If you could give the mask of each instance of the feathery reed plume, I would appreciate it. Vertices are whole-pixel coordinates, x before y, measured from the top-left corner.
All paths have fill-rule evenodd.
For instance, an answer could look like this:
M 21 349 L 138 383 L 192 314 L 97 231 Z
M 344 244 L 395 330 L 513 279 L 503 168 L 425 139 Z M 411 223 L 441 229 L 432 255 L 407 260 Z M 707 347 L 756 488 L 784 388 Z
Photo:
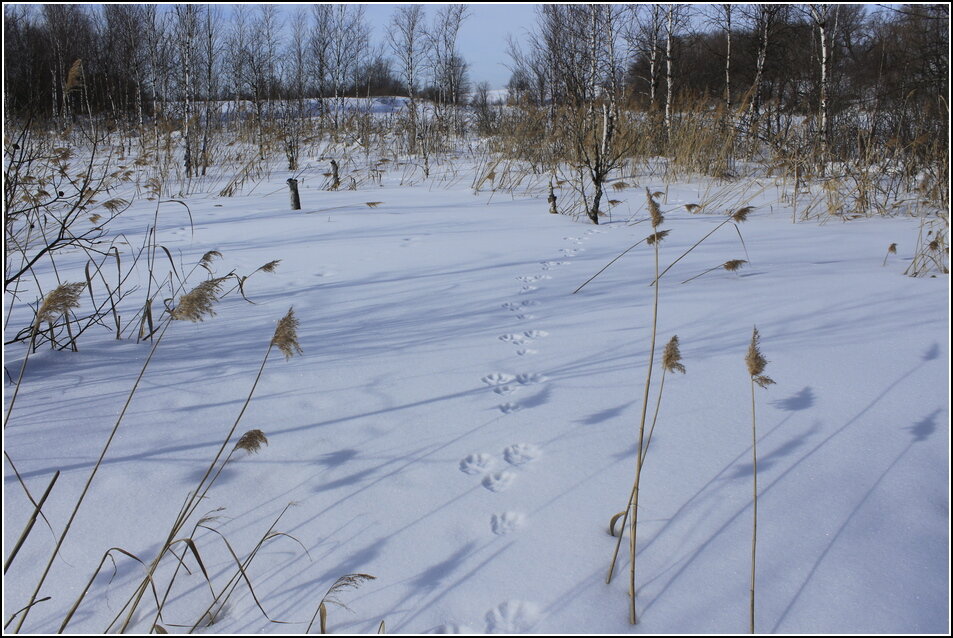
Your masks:
M 695 213 L 701 209 L 701 207 L 699 204 L 691 203 L 685 205 L 685 209 L 690 213 L 694 214 Z
M 739 223 L 747 221 L 748 215 L 754 210 L 754 206 L 746 206 L 739 209 L 730 215 L 730 219 L 735 222 Z
M 888 248 L 882 266 L 886 266 L 886 261 L 890 254 L 897 254 L 897 243 L 891 243 Z
M 316 619 L 320 616 L 320 630 L 321 634 L 327 634 L 327 604 L 333 604 L 345 609 L 349 609 L 345 604 L 338 599 L 338 594 L 351 589 L 358 589 L 365 581 L 377 579 L 370 574 L 357 573 L 352 574 L 348 574 L 337 579 L 319 603 L 318 608 L 312 618 L 307 628 L 305 634 L 309 633 Z
M 745 359 L 748 371 L 753 381 L 763 388 L 775 383 L 773 380 L 762 374 L 768 362 L 760 352 L 760 334 L 755 326 L 752 335 L 752 339 L 747 352 Z
M 651 192 L 646 187 L 647 204 L 650 215 L 653 228 L 656 228 L 664 222 L 664 218 L 657 203 L 655 201 Z
M 298 342 L 297 331 L 299 324 L 292 307 L 282 319 L 278 321 L 271 344 L 279 348 L 288 360 L 295 354 L 300 354 L 303 352 Z
M 730 260 L 721 265 L 722 268 L 729 272 L 734 272 L 740 269 L 744 265 L 748 263 L 746 260 L 737 259 L 733 260 Z
M 236 444 L 235 449 L 245 450 L 250 453 L 256 453 L 261 449 L 262 445 L 268 445 L 268 440 L 264 433 L 259 429 L 254 429 L 248 431 L 242 435 Z
M 35 324 L 37 326 L 46 321 L 51 321 L 70 310 L 79 306 L 79 298 L 86 285 L 84 282 L 78 283 L 64 283 L 60 285 L 45 297 L 37 313 Z
M 648 245 L 654 245 L 658 242 L 661 242 L 670 232 L 670 230 L 662 230 L 664 231 L 659 231 L 647 237 L 646 241 Z
M 628 184 L 624 181 L 619 181 L 612 184 L 612 187 L 616 192 L 624 190 L 628 187 Z
M 274 272 L 278 265 L 280 264 L 281 260 L 272 260 L 259 268 L 258 270 L 265 272 L 270 273 Z
M 670 372 L 679 372 L 684 374 L 686 370 L 683 364 L 680 363 L 681 359 L 681 355 L 679 347 L 679 341 L 676 334 L 670 340 L 663 350 L 662 364 L 664 369 Z
M 372 209 L 377 207 L 384 202 L 376 201 L 375 201 L 373 202 L 365 202 L 365 205 Z
M 729 272 L 734 272 L 740 269 L 744 265 L 748 263 L 746 260 L 736 259 L 727 261 L 720 265 L 708 269 L 692 277 L 681 282 L 681 284 L 687 283 L 704 275 L 715 270 L 723 269 Z
M 178 306 L 171 311 L 172 319 L 179 320 L 186 320 L 194 322 L 203 321 L 206 317 L 215 316 L 213 304 L 217 302 L 219 294 L 225 278 L 221 277 L 201 282 L 191 291 L 181 297 Z
M 211 272 L 210 267 L 212 261 L 216 258 L 222 258 L 222 254 L 218 250 L 213 250 L 205 253 L 202 257 L 199 262 L 199 266 L 200 266 L 210 272 Z
M 758 494 L 757 479 L 757 441 L 755 407 L 755 383 L 763 388 L 776 382 L 763 374 L 768 362 L 760 351 L 760 334 L 755 326 L 745 359 L 748 372 L 751 378 L 752 431 L 753 487 L 753 521 L 751 551 L 750 593 L 749 606 L 749 625 L 750 633 L 755 633 L 755 592 L 757 517 L 757 498 Z

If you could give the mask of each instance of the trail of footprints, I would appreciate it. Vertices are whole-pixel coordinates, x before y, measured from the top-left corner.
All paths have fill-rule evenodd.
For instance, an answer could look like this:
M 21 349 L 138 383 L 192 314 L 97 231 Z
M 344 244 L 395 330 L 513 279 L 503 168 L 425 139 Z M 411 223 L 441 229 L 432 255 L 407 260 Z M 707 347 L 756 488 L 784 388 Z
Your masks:
M 516 469 L 541 457 L 541 450 L 531 443 L 515 443 L 505 448 L 501 453 L 506 466 L 498 466 L 496 458 L 486 453 L 472 453 L 459 462 L 459 471 L 471 475 L 483 475 L 480 484 L 490 492 L 499 493 L 510 489 L 519 476 Z M 518 411 L 523 408 L 517 400 L 519 393 L 528 387 L 544 383 L 547 379 L 543 374 L 532 372 L 513 374 L 502 372 L 491 372 L 480 379 L 497 397 L 512 399 L 498 404 L 496 409 L 507 415 Z M 517 347 L 516 355 L 522 357 L 538 353 L 536 349 L 530 346 L 549 335 L 545 330 L 533 328 L 498 335 L 498 340 Z M 572 262 L 563 260 L 548 260 L 540 263 L 541 273 L 522 275 L 516 278 L 520 285 L 519 295 L 530 295 L 539 289 L 538 283 L 553 278 L 549 273 L 558 267 Z M 512 510 L 492 515 L 490 522 L 491 531 L 498 535 L 509 534 L 523 527 L 526 521 L 524 514 Z M 522 323 L 536 318 L 531 310 L 541 305 L 539 301 L 530 298 L 504 302 L 502 308 L 513 313 L 514 318 Z M 564 256 L 569 257 L 584 249 L 578 247 L 586 237 L 565 237 L 574 247 L 561 249 Z M 585 235 L 603 231 L 591 228 Z
M 501 455 L 504 465 L 493 455 L 486 453 L 471 453 L 459 462 L 460 471 L 469 475 L 483 475 L 480 484 L 490 492 L 499 493 L 511 488 L 517 480 L 520 468 L 540 458 L 542 453 L 539 447 L 530 443 L 514 443 L 503 449 Z M 541 609 L 531 601 L 507 600 L 486 613 L 484 633 L 524 633 L 530 631 L 542 618 Z M 513 374 L 502 372 L 491 372 L 480 379 L 498 397 L 510 397 L 531 386 L 544 383 L 548 380 L 543 374 L 532 372 Z M 498 340 L 517 346 L 516 355 L 521 356 L 534 354 L 538 351 L 527 346 L 549 335 L 547 331 L 537 329 L 528 329 L 500 335 Z M 490 528 L 493 534 L 504 535 L 512 533 L 523 527 L 527 521 L 526 514 L 514 511 L 505 511 L 491 515 Z M 563 260 L 541 261 L 541 274 L 517 276 L 520 286 L 519 295 L 530 295 L 538 289 L 537 282 L 551 278 L 548 272 L 572 262 Z M 536 319 L 530 310 L 541 304 L 532 298 L 503 303 L 501 307 L 513 313 L 517 322 Z M 461 625 L 444 625 L 433 629 L 432 633 L 479 633 Z M 575 247 L 561 249 L 563 256 L 570 257 L 585 249 L 578 247 L 586 237 L 564 237 Z M 522 409 L 516 401 L 507 401 L 496 406 L 502 413 L 509 414 Z M 586 231 L 586 235 L 605 231 L 594 228 Z

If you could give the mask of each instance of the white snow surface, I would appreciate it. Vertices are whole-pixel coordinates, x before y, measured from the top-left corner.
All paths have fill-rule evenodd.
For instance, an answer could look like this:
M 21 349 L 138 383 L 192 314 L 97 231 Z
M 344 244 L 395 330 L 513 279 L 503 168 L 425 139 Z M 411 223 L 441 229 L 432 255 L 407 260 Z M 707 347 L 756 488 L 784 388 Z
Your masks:
M 302 211 L 289 211 L 282 172 L 247 196 L 184 198 L 194 218 L 194 233 L 181 207 L 169 205 L 160 212 L 158 238 L 189 267 L 210 249 L 222 252 L 213 269 L 243 273 L 280 258 L 276 273 L 256 273 L 244 284 L 250 303 L 231 293 L 203 323 L 173 322 L 155 354 L 61 552 L 24 630 L 54 632 L 108 548 L 120 547 L 149 562 L 243 406 L 279 318 L 294 306 L 303 353 L 288 360 L 273 351 L 237 433 L 258 427 L 269 437 L 266 448 L 232 460 L 199 512 L 225 508 L 213 524 L 244 558 L 290 502 L 274 529 L 289 535 L 270 539 L 247 570 L 258 600 L 275 624 L 263 617 L 246 583 L 239 585 L 210 633 L 303 632 L 322 597 L 340 575 L 363 572 L 376 578 L 337 596 L 351 610 L 329 605 L 329 629 L 336 633 L 412 632 L 533 633 L 746 633 L 752 516 L 751 385 L 744 358 L 755 324 L 774 385 L 756 391 L 758 478 L 757 631 L 767 633 L 947 633 L 949 624 L 949 279 L 903 276 L 914 253 L 919 221 L 904 217 L 791 224 L 791 212 L 766 189 L 739 235 L 728 224 L 678 263 L 661 281 L 656 355 L 677 334 L 687 374 L 669 374 L 639 491 L 638 626 L 628 625 L 626 540 L 612 584 L 604 582 L 615 539 L 607 533 L 610 516 L 623 509 L 632 484 L 652 322 L 653 249 L 641 244 L 576 294 L 572 290 L 650 231 L 641 188 L 612 195 L 623 201 L 600 226 L 549 213 L 545 197 L 473 191 L 465 183 L 398 184 L 399 172 L 359 191 L 323 191 L 321 177 L 301 180 Z M 76 353 L 41 350 L 31 357 L 3 441 L 35 498 L 62 471 L 43 512 L 59 533 L 151 348 L 101 331 L 84 336 Z M 67 630 L 102 633 L 144 574 L 140 564 L 119 554 L 96 580 Z M 669 185 L 659 262 L 665 267 L 725 217 L 684 211 L 706 187 L 703 182 Z M 41 520 L 4 579 L 4 621 L 27 602 L 55 540 Z M 212 598 L 190 554 L 161 622 L 172 632 L 192 624 Z M 33 511 L 8 464 L 4 464 L 4 539 L 6 556 Z M 236 570 L 221 537 L 200 530 L 195 539 L 217 590 Z M 139 201 L 116 222 L 138 237 L 153 220 L 155 202 Z M 26 352 L 22 344 L 5 348 L 5 366 L 15 380 Z M 749 259 L 737 273 L 718 269 L 685 284 L 678 283 L 730 259 Z M 156 608 L 146 596 L 134 630 L 147 632 Z M 661 369 L 656 362 L 648 414 L 653 414 Z M 167 583 L 171 559 L 156 579 Z M 30 318 L 17 310 L 10 326 Z

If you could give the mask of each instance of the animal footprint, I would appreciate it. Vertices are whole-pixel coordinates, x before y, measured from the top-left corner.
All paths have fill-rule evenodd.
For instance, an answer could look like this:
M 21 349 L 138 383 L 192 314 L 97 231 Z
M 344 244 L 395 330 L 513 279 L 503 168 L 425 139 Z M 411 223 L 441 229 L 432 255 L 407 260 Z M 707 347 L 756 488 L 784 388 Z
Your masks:
M 521 320 L 533 319 L 535 316 L 531 314 L 518 314 L 520 315 L 516 315 L 516 319 Z
M 505 470 L 486 475 L 482 481 L 482 485 L 488 490 L 492 492 L 500 492 L 504 491 L 510 487 L 517 476 L 510 471 Z
M 523 335 L 526 339 L 532 340 L 548 336 L 548 332 L 540 330 L 530 330 L 524 332 Z
M 530 602 L 511 600 L 501 604 L 486 614 L 486 633 L 508 634 L 523 633 L 527 632 L 540 621 L 541 614 L 537 606 Z
M 493 388 L 493 392 L 494 392 L 502 396 L 508 395 L 516 391 L 517 387 L 510 385 L 500 385 Z
M 528 285 L 523 285 L 521 289 L 520 294 L 527 294 L 532 292 L 538 289 L 538 287 L 530 285 L 526 284 Z
M 517 350 L 516 354 L 520 356 L 524 356 L 528 355 L 537 354 L 538 350 L 533 349 L 529 348 L 524 348 Z
M 519 404 L 508 402 L 498 406 L 501 411 L 505 414 L 509 414 L 518 411 L 520 408 Z
M 506 384 L 514 380 L 514 376 L 504 373 L 492 373 L 485 376 L 481 379 L 485 384 L 493 386 L 494 385 Z
M 522 385 L 529 385 L 543 382 L 547 379 L 544 375 L 536 373 L 525 373 L 516 375 L 515 380 Z
M 517 443 L 506 448 L 503 453 L 504 459 L 512 465 L 517 466 L 533 461 L 541 455 L 541 450 L 534 445 L 526 443 Z
M 518 345 L 524 344 L 527 338 L 522 335 L 513 334 L 505 334 L 498 337 L 501 341 Z
M 460 461 L 459 466 L 460 471 L 471 475 L 484 473 L 491 469 L 494 463 L 493 459 L 490 455 L 482 453 L 469 455 Z
M 499 535 L 503 535 L 515 531 L 524 525 L 525 517 L 523 514 L 515 512 L 507 512 L 500 514 L 494 514 L 491 519 L 491 529 L 494 534 Z

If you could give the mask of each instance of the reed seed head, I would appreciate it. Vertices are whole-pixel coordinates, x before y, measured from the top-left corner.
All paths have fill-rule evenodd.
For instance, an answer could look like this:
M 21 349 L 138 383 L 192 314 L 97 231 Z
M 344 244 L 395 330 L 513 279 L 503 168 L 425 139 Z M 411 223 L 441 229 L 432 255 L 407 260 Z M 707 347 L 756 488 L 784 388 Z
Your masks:
M 268 445 L 268 441 L 264 433 L 259 429 L 254 429 L 248 431 L 243 434 L 235 445 L 235 449 L 239 449 L 244 450 L 250 453 L 256 453 L 261 449 L 262 445 Z
M 897 252 L 897 244 L 892 242 L 888 248 L 888 254 L 896 254 Z
M 747 220 L 747 216 L 754 210 L 754 206 L 747 206 L 737 210 L 730 216 L 733 222 L 744 222 Z
M 280 264 L 281 260 L 273 260 L 260 267 L 260 271 L 261 270 L 265 272 L 270 273 L 274 272 L 278 265 Z
M 764 370 L 768 362 L 761 353 L 760 348 L 760 335 L 756 327 L 754 327 L 750 344 L 745 359 L 748 371 L 753 381 L 763 388 L 775 383 L 770 377 L 763 375 Z
M 681 359 L 681 354 L 679 348 L 677 335 L 673 336 L 665 347 L 663 352 L 662 363 L 665 370 L 672 372 L 679 372 L 684 374 L 686 371 L 685 367 L 680 363 Z
M 664 231 L 659 231 L 647 237 L 646 241 L 648 245 L 653 245 L 657 242 L 661 242 L 670 232 L 670 230 L 662 230 Z
M 171 313 L 173 320 L 186 320 L 194 322 L 202 321 L 206 318 L 215 315 L 213 304 L 219 300 L 218 295 L 225 279 L 221 277 L 207 280 L 202 282 L 191 291 L 181 297 L 178 305 Z
M 735 260 L 730 260 L 725 262 L 722 266 L 726 271 L 733 272 L 738 270 L 744 265 L 748 263 L 746 260 L 737 259 Z
M 299 323 L 295 315 L 292 306 L 287 313 L 277 324 L 271 344 L 279 348 L 288 360 L 295 354 L 301 354 L 302 350 L 298 342 L 297 331 Z
M 701 205 L 693 203 L 690 203 L 685 205 L 685 209 L 690 213 L 694 214 L 695 213 L 701 209 Z
M 63 283 L 46 295 L 37 313 L 35 325 L 39 325 L 45 321 L 50 321 L 72 309 L 79 306 L 79 297 L 85 287 L 85 283 Z
M 657 203 L 655 201 L 651 192 L 646 187 L 647 204 L 653 228 L 656 228 L 664 222 L 664 218 Z
M 222 258 L 222 254 L 217 250 L 213 250 L 205 253 L 200 260 L 199 264 L 204 267 L 206 267 L 212 262 L 214 258 Z

